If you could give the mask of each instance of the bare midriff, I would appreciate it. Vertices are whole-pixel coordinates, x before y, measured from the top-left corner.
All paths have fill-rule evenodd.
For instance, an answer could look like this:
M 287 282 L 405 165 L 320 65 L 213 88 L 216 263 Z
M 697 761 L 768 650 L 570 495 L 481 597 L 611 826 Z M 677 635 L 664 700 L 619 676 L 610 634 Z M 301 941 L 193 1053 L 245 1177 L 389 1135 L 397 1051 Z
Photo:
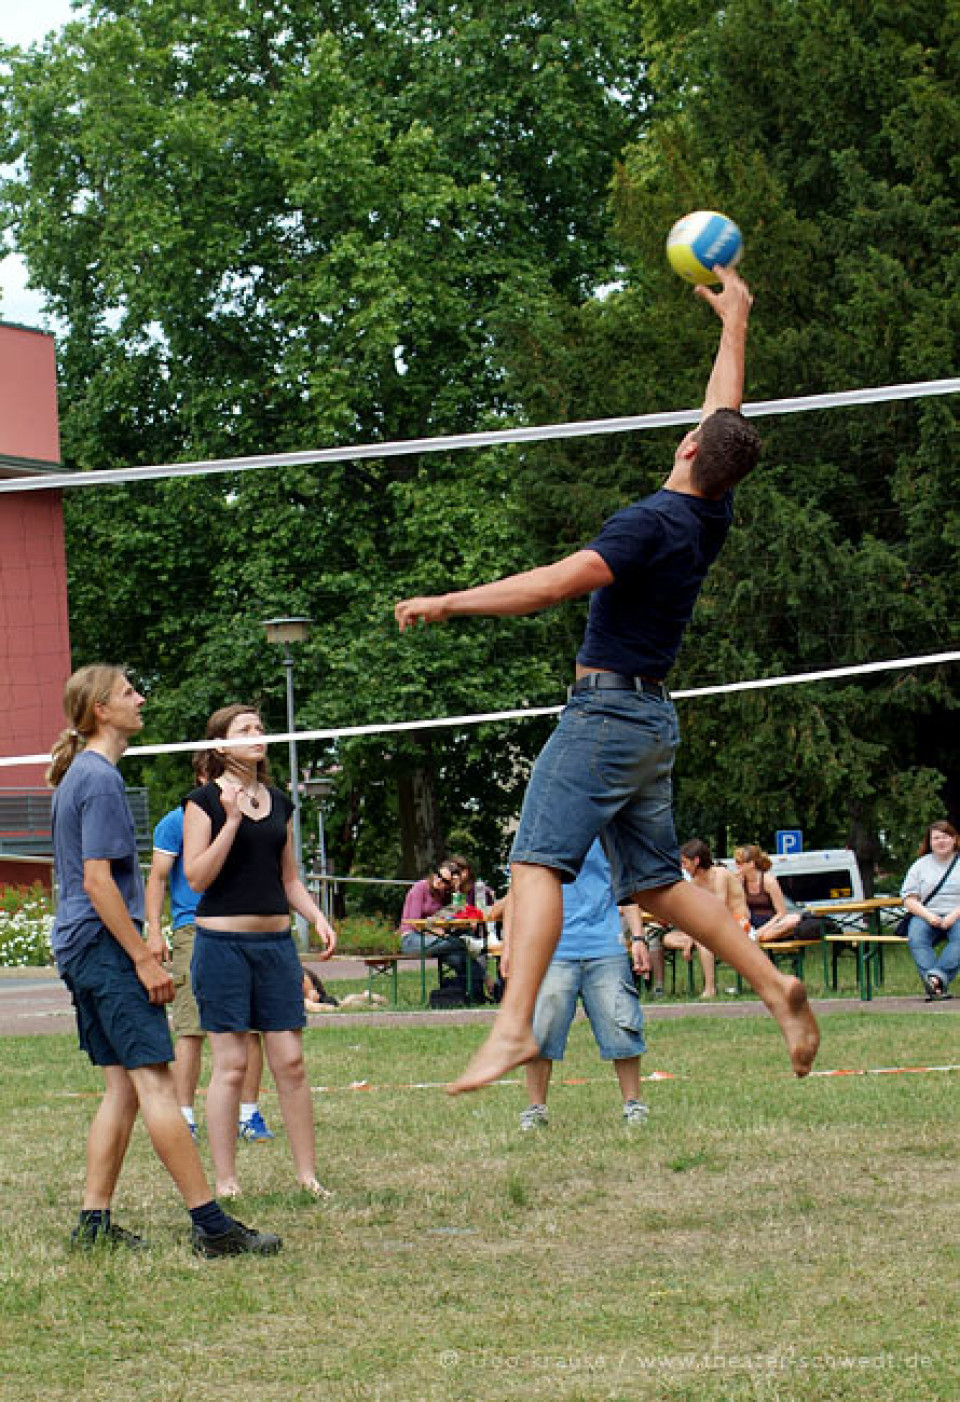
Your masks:
M 291 927 L 290 915 L 222 915 L 204 917 L 196 922 L 198 928 L 219 931 L 268 934 L 285 932 Z

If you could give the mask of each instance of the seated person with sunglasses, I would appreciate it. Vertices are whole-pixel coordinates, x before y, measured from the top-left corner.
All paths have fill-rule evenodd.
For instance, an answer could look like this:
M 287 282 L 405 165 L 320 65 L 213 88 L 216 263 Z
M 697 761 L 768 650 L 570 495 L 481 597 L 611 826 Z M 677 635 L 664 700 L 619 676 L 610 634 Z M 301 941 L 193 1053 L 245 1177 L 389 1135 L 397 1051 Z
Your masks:
M 441 863 L 435 871 L 413 884 L 405 899 L 400 922 L 401 946 L 402 953 L 420 956 L 422 942 L 424 955 L 445 962 L 457 977 L 465 980 L 468 955 L 466 947 L 458 935 L 438 935 L 414 929 L 408 922 L 412 920 L 422 920 L 437 915 L 450 904 L 458 869 L 450 863 Z M 483 985 L 483 973 L 476 965 L 472 971 L 473 986 L 480 989 Z

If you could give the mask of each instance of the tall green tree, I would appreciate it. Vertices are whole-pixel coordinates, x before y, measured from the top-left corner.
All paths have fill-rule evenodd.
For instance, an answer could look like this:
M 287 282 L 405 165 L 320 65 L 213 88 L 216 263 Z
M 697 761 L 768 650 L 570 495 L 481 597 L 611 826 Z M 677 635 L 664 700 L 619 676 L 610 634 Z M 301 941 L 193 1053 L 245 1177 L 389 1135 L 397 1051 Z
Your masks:
M 654 6 L 643 11 L 649 81 L 658 99 L 642 141 L 629 149 L 612 186 L 625 267 L 621 288 L 608 297 L 517 324 L 515 364 L 522 395 L 542 415 L 581 418 L 696 405 L 717 331 L 663 259 L 663 239 L 674 219 L 693 208 L 720 208 L 739 219 L 747 238 L 744 270 L 757 295 L 749 352 L 748 398 L 761 399 L 951 376 L 956 370 L 960 321 L 955 133 L 960 123 L 958 17 L 955 6 L 732 2 Z M 764 468 L 738 494 L 738 527 L 711 575 L 673 680 L 680 687 L 944 651 L 958 639 L 952 596 L 954 545 L 958 531 L 956 403 L 938 400 L 764 420 Z M 771 838 L 774 827 L 803 827 L 814 843 L 852 842 L 868 863 L 886 847 L 897 862 L 906 860 L 924 823 L 946 808 L 960 818 L 960 751 L 956 728 L 955 668 L 682 703 L 686 735 L 678 768 L 681 823 L 718 840 Z M 662 480 L 676 436 L 648 435 L 632 441 L 545 445 L 537 454 L 527 489 L 538 502 L 542 538 L 590 539 L 599 502 L 582 488 L 589 481 L 610 510 Z
M 93 0 L 90 16 L 41 49 L 14 58 L 4 90 L 4 154 L 17 168 L 2 190 L 5 222 L 65 332 L 61 351 L 64 460 L 76 469 L 417 437 L 508 423 L 525 412 L 505 377 L 501 324 L 517 304 L 580 300 L 615 267 L 606 198 L 614 159 L 641 130 L 648 97 L 631 9 L 616 0 L 549 0 L 545 5 L 281 0 L 267 8 L 235 0 Z M 463 584 L 533 562 L 528 519 L 508 455 L 410 455 L 404 458 L 73 494 L 68 499 L 71 619 L 76 657 L 119 653 L 150 687 L 150 730 L 165 737 L 197 734 L 210 708 L 240 694 L 264 699 L 269 719 L 282 724 L 279 660 L 263 647 L 258 620 L 281 611 L 309 614 L 317 626 L 297 665 L 300 725 L 330 725 L 474 711 L 558 698 L 561 666 L 538 619 L 498 632 L 483 624 L 414 641 L 395 637 L 391 606 L 400 595 Z M 438 732 L 392 745 L 393 822 L 376 821 L 379 861 L 414 874 L 435 858 L 459 804 L 487 862 L 498 855 L 492 836 L 513 812 L 522 761 L 514 734 L 495 728 L 478 745 Z M 383 760 L 366 744 L 342 754 L 333 857 L 363 849 L 364 797 L 382 778 Z M 156 765 L 154 785 L 172 790 L 176 768 Z

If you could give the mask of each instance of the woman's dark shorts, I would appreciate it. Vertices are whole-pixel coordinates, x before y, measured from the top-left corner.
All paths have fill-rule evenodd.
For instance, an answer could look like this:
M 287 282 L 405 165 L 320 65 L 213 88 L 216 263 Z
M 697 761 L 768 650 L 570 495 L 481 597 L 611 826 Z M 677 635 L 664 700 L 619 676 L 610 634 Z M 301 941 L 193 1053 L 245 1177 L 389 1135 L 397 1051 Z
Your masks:
M 200 1014 L 200 1026 L 206 1033 L 267 1032 L 301 1029 L 306 1023 L 303 993 L 303 970 L 290 930 L 279 933 L 214 931 L 198 926 L 191 967 L 193 986 Z

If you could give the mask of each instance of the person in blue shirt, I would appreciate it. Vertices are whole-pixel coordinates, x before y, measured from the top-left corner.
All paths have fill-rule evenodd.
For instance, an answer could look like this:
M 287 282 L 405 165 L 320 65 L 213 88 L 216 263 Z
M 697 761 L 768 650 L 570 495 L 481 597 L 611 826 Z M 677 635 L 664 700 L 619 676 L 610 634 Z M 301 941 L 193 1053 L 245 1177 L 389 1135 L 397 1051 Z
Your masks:
M 394 612 L 400 630 L 468 615 L 521 616 L 588 593 L 592 595 L 570 700 L 531 774 L 510 859 L 514 897 L 514 945 L 511 975 L 491 1033 L 449 1092 L 456 1094 L 486 1085 L 539 1054 L 531 1023 L 536 996 L 560 936 L 562 917 L 561 885 L 575 880 L 593 840 L 601 833 L 612 865 L 615 897 L 620 905 L 639 899 L 660 925 L 681 928 L 745 976 L 779 1023 L 796 1076 L 809 1074 L 819 1043 L 819 1031 L 801 981 L 783 973 L 750 941 L 717 899 L 683 880 L 672 810 L 672 771 L 678 739 L 677 717 L 665 683 L 707 572 L 719 553 L 732 521 L 733 488 L 755 468 L 760 440 L 741 412 L 751 293 L 735 271 L 716 268 L 722 290 L 695 288 L 720 319 L 721 332 L 698 427 L 683 436 L 662 489 L 615 514 L 588 546 L 552 564 L 470 589 L 399 601 Z
M 54 744 L 46 779 L 53 789 L 52 831 L 59 900 L 52 933 L 52 947 L 59 972 L 72 995 L 81 1047 L 104 1074 L 104 1094 L 89 1130 L 83 1205 L 71 1241 L 76 1248 L 114 1247 L 143 1248 L 143 1239 L 112 1221 L 112 1202 L 137 1114 L 142 1115 L 156 1153 L 171 1176 L 190 1214 L 193 1250 L 206 1257 L 276 1253 L 282 1244 L 276 1235 L 254 1231 L 226 1214 L 211 1192 L 187 1124 L 179 1111 L 170 1064 L 173 1052 L 165 1008 L 173 996 L 173 981 L 143 940 L 144 894 L 133 820 L 117 765 L 131 738 L 141 730 L 143 700 L 120 668 L 92 664 L 71 675 L 66 685 L 63 704 L 70 724 Z
M 196 1136 L 195 1099 L 201 1069 L 204 1034 L 202 1030 L 190 970 L 196 932 L 195 915 L 200 896 L 188 883 L 183 868 L 183 805 L 165 814 L 154 828 L 152 861 L 146 885 L 147 944 L 153 954 L 170 968 L 176 990 L 169 1014 L 175 1041 L 173 1072 L 181 1111 Z M 263 1062 L 261 1039 L 252 1032 L 241 1099 L 238 1138 L 251 1142 L 269 1141 L 275 1137 L 264 1121 L 258 1102 Z M 161 930 L 165 894 L 169 882 L 172 937 L 169 947 Z M 196 784 L 206 783 L 206 752 L 201 752 L 193 759 Z
M 622 1117 L 627 1125 L 643 1125 L 649 1112 L 640 1100 L 640 1058 L 645 1049 L 641 1006 L 622 930 L 620 913 L 614 899 L 610 866 L 599 840 L 593 841 L 575 882 L 563 886 L 563 925 L 560 939 L 537 996 L 533 1018 L 533 1033 L 539 1047 L 539 1055 L 524 1066 L 528 1103 L 520 1118 L 520 1129 L 527 1131 L 547 1125 L 547 1099 L 554 1061 L 562 1060 L 578 1001 L 582 1002 L 602 1059 L 613 1061 L 623 1102 Z M 508 901 L 506 952 L 502 961 L 504 977 L 509 979 L 510 918 Z M 625 908 L 636 917 L 637 933 L 641 932 L 638 906 Z

